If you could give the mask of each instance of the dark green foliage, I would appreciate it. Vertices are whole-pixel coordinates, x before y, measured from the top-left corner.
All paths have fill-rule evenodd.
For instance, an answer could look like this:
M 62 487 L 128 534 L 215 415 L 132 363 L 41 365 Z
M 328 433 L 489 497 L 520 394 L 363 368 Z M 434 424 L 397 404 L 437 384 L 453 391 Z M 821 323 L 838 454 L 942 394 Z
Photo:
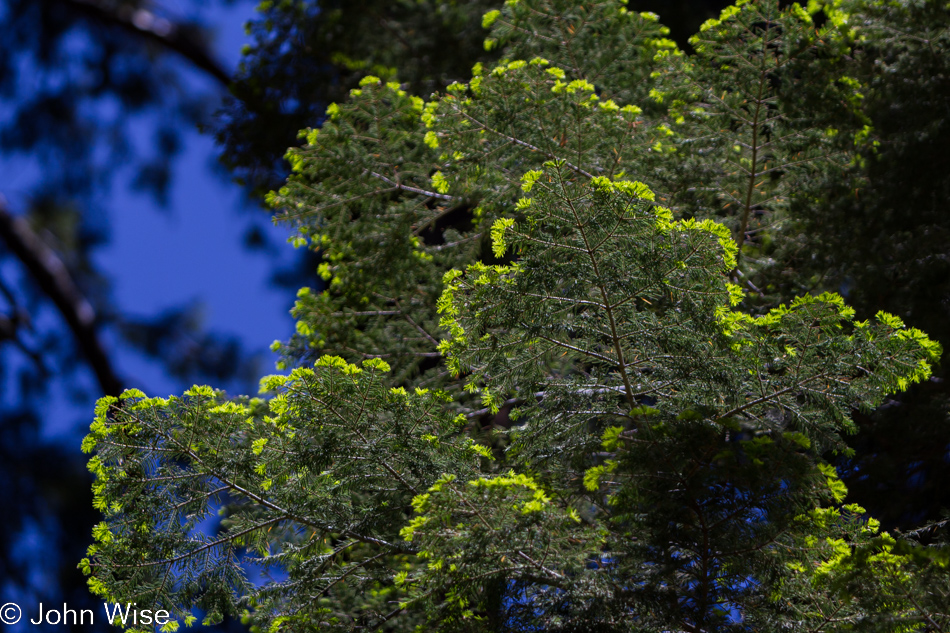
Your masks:
M 655 14 L 630 10 L 620 4 L 611 2 L 576 3 L 569 0 L 553 0 L 531 4 L 507 3 L 503 11 L 498 10 L 486 14 L 483 24 L 492 27 L 492 37 L 487 40 L 489 46 L 505 46 L 506 57 L 526 60 L 541 56 L 575 77 L 582 77 L 605 90 L 605 96 L 627 103 L 642 103 L 647 96 L 651 85 L 650 76 L 664 58 L 664 52 L 675 48 L 675 43 L 667 38 L 670 29 L 660 24 Z
M 456 432 L 458 424 L 444 412 L 442 393 L 388 389 L 382 380 L 389 367 L 380 360 L 367 361 L 362 369 L 336 358 L 324 357 L 315 368 L 263 379 L 262 389 L 279 394 L 268 401 L 228 402 L 208 388 L 193 388 L 183 398 L 135 400 L 142 395 L 128 391 L 117 409 L 102 401 L 88 446 L 109 447 L 89 464 L 97 476 L 96 492 L 100 510 L 119 520 L 95 529 L 98 544 L 89 552 L 113 572 L 92 583 L 93 591 L 139 595 L 139 602 L 164 605 L 186 620 L 187 612 L 172 606 L 194 604 L 207 611 L 210 622 L 233 610 L 232 595 L 254 592 L 240 564 L 246 551 L 263 569 L 286 568 L 290 577 L 256 595 L 254 619 L 266 621 L 293 613 L 284 625 L 303 630 L 325 620 L 347 623 L 379 619 L 378 604 L 360 594 L 383 588 L 414 550 L 398 536 L 409 502 L 443 472 L 473 473 L 477 454 L 468 439 Z M 327 610 L 321 597 L 329 586 L 348 577 L 350 595 L 346 603 Z M 217 514 L 228 536 L 194 534 L 196 526 Z M 104 505 L 106 499 L 126 498 L 125 507 Z M 354 562 L 353 568 L 339 567 L 341 556 Z M 152 550 L 144 564 L 138 552 Z M 385 555 L 365 548 L 383 547 Z
M 860 314 L 885 309 L 922 328 L 947 346 L 950 340 L 948 245 L 950 241 L 950 161 L 944 148 L 950 143 L 950 13 L 941 3 L 844 3 L 839 10 L 852 14 L 848 22 L 855 44 L 847 73 L 860 82 L 862 126 L 850 132 L 862 134 L 859 155 L 846 169 L 825 174 L 814 182 L 813 193 L 796 205 L 795 214 L 803 219 L 803 234 L 815 258 L 807 268 L 828 287 L 840 287 Z M 864 419 L 861 432 L 852 441 L 859 454 L 845 469 L 850 488 L 888 524 L 911 528 L 923 520 L 941 518 L 941 509 L 950 506 L 946 450 L 950 442 L 946 369 L 937 372 L 939 379 L 894 399 L 887 407 Z
M 505 59 L 425 101 L 398 83 L 367 75 L 343 102 L 330 105 L 323 128 L 304 130 L 307 146 L 287 153 L 295 174 L 268 199 L 297 230 L 296 243 L 320 251 L 326 290 L 299 292 L 297 336 L 279 348 L 292 375 L 265 379 L 264 390 L 282 389 L 274 399 L 230 402 L 199 386 L 180 399 L 161 401 L 135 393 L 102 401 L 86 449 L 96 449 L 97 503 L 106 516 L 85 567 L 94 591 L 118 600 L 137 593 L 183 617 L 197 604 L 239 613 L 262 628 L 481 631 L 939 630 L 945 626 L 947 549 L 892 536 L 847 495 L 831 461 L 855 458 L 844 437 L 889 395 L 929 381 L 941 346 L 885 311 L 860 316 L 826 288 L 819 257 L 804 256 L 811 209 L 830 204 L 820 186 L 870 169 L 874 145 L 858 59 L 864 41 L 847 25 L 858 5 L 829 4 L 823 25 L 813 24 L 820 5 L 780 7 L 774 0 L 745 1 L 704 25 L 686 56 L 654 19 L 611 0 L 585 3 L 512 0 L 483 19 Z M 251 585 L 241 575 L 242 548 L 289 579 Z M 219 506 L 228 518 L 213 536 L 197 532 L 198 521 Z M 508 411 L 507 421 L 478 435 L 472 427 Z
M 301 128 L 321 123 L 328 104 L 345 100 L 346 94 L 367 73 L 405 83 L 412 93 L 425 96 L 467 76 L 473 62 L 494 57 L 484 51 L 479 23 L 482 14 L 494 4 L 486 0 L 459 2 L 400 0 L 381 2 L 374 0 L 336 0 L 268 1 L 260 4 L 261 17 L 249 23 L 248 31 L 253 39 L 232 88 L 234 97 L 221 113 L 217 136 L 224 149 L 222 160 L 252 188 L 263 191 L 277 187 L 284 179 L 287 171 L 281 159 Z
M 626 630 L 634 613 L 643 628 L 726 626 L 730 605 L 740 605 L 747 621 L 768 621 L 775 606 L 760 591 L 781 583 L 785 573 L 775 562 L 795 555 L 792 544 L 807 528 L 798 515 L 817 503 L 834 498 L 825 481 L 828 470 L 808 455 L 842 445 L 838 431 L 849 426 L 850 408 L 872 406 L 891 381 L 918 362 L 913 360 L 889 380 L 882 371 L 918 345 L 913 334 L 882 316 L 880 324 L 857 323 L 850 338 L 838 333 L 854 314 L 835 297 L 805 298 L 756 320 L 730 310 L 730 299 L 738 299 L 721 274 L 734 268 L 734 247 L 722 225 L 689 221 L 673 223 L 666 209 L 649 210 L 652 194 L 640 184 L 596 178 L 588 188 L 571 185 L 571 171 L 554 165 L 526 176 L 533 196 L 523 222 L 506 230 L 519 257 L 514 266 L 471 265 L 465 277 L 451 277 L 441 305 L 451 337 L 443 346 L 452 367 L 486 379 L 481 393 L 519 394 L 527 401 L 507 457 L 544 482 L 543 495 L 521 513 L 539 512 L 553 498 L 549 513 L 584 510 L 586 522 L 602 528 L 599 563 L 549 570 L 531 559 L 569 561 L 591 555 L 591 538 L 563 527 L 510 525 L 509 505 L 488 506 L 471 487 L 469 522 L 488 522 L 490 548 L 471 537 L 480 565 L 452 539 L 432 540 L 433 522 L 454 535 L 458 519 L 428 499 L 408 531 L 445 564 L 465 565 L 468 576 L 494 574 L 534 588 L 529 603 L 540 628 L 572 630 L 594 617 L 603 626 Z M 517 561 L 517 545 L 531 529 L 545 531 L 565 552 L 532 542 L 530 560 Z M 590 610 L 563 613 L 564 604 L 598 605 Z M 494 561 L 507 556 L 515 567 L 498 569 Z M 483 486 L 506 486 L 496 478 Z

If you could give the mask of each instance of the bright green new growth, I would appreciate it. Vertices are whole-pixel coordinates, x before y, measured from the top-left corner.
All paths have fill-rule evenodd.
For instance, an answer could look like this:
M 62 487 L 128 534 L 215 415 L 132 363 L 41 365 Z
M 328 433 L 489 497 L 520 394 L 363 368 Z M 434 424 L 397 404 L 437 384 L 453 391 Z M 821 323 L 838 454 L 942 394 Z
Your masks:
M 345 103 L 331 105 L 319 134 L 309 130 L 306 149 L 290 152 L 294 173 L 271 201 L 321 256 L 325 290 L 299 292 L 297 337 L 278 346 L 291 373 L 262 379 L 263 398 L 233 400 L 205 386 L 163 401 L 135 392 L 100 401 L 84 450 L 93 451 L 96 505 L 105 516 L 82 566 L 98 596 L 171 610 L 185 624 L 196 606 L 212 621 L 235 612 L 260 630 L 617 631 L 707 631 L 748 630 L 858 626 L 875 631 L 920 630 L 937 607 L 915 600 L 915 571 L 932 580 L 940 563 L 906 550 L 852 504 L 827 457 L 840 450 L 854 410 L 877 406 L 885 395 L 927 378 L 940 346 L 886 313 L 862 323 L 837 294 L 805 295 L 780 305 L 747 280 L 769 272 L 764 236 L 780 241 L 784 205 L 805 167 L 827 160 L 820 145 L 802 145 L 813 133 L 776 89 L 774 75 L 822 42 L 801 7 L 780 10 L 775 1 L 741 2 L 697 36 L 698 57 L 688 58 L 667 39 L 655 16 L 627 11 L 623 3 L 520 0 L 484 16 L 494 41 L 512 56 L 427 102 L 369 76 Z M 273 581 L 249 582 L 244 562 L 275 572 Z M 825 40 L 843 47 L 834 19 Z M 734 50 L 731 71 L 719 50 Z M 718 92 L 738 76 L 734 94 Z

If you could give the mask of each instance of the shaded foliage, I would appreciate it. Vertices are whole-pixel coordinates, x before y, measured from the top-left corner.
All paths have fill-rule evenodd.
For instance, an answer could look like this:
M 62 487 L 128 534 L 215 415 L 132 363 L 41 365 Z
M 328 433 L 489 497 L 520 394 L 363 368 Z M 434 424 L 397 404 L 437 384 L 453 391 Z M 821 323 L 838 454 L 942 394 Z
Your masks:
M 399 0 L 394 2 L 309 0 L 305 2 L 266 2 L 261 5 L 261 15 L 249 23 L 248 31 L 253 41 L 245 51 L 245 59 L 235 79 L 230 100 L 219 116 L 217 138 L 223 149 L 222 160 L 242 180 L 261 193 L 279 186 L 286 176 L 286 165 L 282 160 L 287 148 L 296 144 L 298 130 L 321 123 L 328 104 L 342 100 L 367 72 L 404 83 L 414 94 L 427 95 L 467 76 L 474 62 L 495 56 L 486 54 L 482 45 L 481 15 L 493 4 L 485 0 L 458 2 Z
M 102 400 L 85 450 L 95 450 L 96 502 L 105 515 L 84 568 L 96 594 L 119 599 L 135 591 L 187 621 L 195 605 L 238 614 L 261 627 L 407 630 L 421 623 L 440 630 L 759 630 L 844 628 L 867 631 L 939 630 L 945 625 L 947 549 L 919 538 L 942 523 L 897 539 L 860 505 L 844 503 L 848 492 L 832 463 L 883 456 L 853 453 L 846 439 L 889 394 L 930 386 L 941 346 L 886 311 L 861 316 L 825 287 L 830 273 L 806 227 L 826 197 L 823 185 L 868 170 L 877 146 L 859 53 L 872 42 L 909 37 L 884 10 L 877 35 L 859 15 L 880 5 L 860 2 L 781 6 L 772 0 L 742 2 L 703 24 L 687 55 L 654 16 L 611 1 L 519 0 L 487 13 L 482 21 L 505 61 L 475 66 L 469 83 L 453 83 L 427 101 L 388 77 L 364 76 L 343 101 L 329 105 L 322 127 L 301 132 L 308 144 L 287 154 L 294 173 L 268 200 L 296 230 L 295 242 L 321 252 L 325 290 L 305 288 L 297 295 L 297 336 L 278 348 L 291 375 L 264 379 L 263 390 L 281 390 L 272 400 L 231 401 L 205 387 L 165 401 L 134 392 Z M 240 572 L 245 548 L 275 575 L 261 584 L 246 583 Z M 235 518 L 212 537 L 193 528 L 221 506 Z M 469 440 L 472 424 L 507 407 L 509 421 Z M 170 508 L 193 513 L 166 523 Z

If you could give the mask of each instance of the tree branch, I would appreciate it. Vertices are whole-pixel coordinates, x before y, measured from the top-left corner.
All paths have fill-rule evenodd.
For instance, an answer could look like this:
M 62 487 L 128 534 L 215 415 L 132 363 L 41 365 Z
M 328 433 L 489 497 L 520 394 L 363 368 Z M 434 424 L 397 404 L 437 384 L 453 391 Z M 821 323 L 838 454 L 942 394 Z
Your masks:
M 191 63 L 217 80 L 223 87 L 228 88 L 232 79 L 231 74 L 216 60 L 212 56 L 208 48 L 183 26 L 156 15 L 142 7 L 134 7 L 122 4 L 117 6 L 101 0 L 54 0 L 87 17 L 106 24 L 115 26 L 179 54 Z
M 77 345 L 93 370 L 103 394 L 117 396 L 123 391 L 122 383 L 115 373 L 110 359 L 98 335 L 95 311 L 76 285 L 63 262 L 50 247 L 45 244 L 24 219 L 13 215 L 7 210 L 5 201 L 0 197 L 0 238 L 30 273 L 43 293 L 52 300 L 72 332 Z

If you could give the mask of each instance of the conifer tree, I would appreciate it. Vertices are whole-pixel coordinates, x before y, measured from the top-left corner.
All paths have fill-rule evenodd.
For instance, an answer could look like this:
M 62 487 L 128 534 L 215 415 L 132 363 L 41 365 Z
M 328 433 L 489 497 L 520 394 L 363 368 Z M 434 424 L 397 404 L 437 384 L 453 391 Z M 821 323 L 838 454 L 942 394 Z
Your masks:
M 100 402 L 89 438 L 97 507 L 105 514 L 83 566 L 97 595 L 168 610 L 189 625 L 201 608 L 209 621 L 234 612 L 261 630 L 615 631 L 940 630 L 947 625 L 946 551 L 896 539 L 853 503 L 829 460 L 848 449 L 842 436 L 855 430 L 851 415 L 928 378 L 941 346 L 884 311 L 864 321 L 834 293 L 806 293 L 778 304 L 783 289 L 801 283 L 776 272 L 795 196 L 815 194 L 801 182 L 854 162 L 863 142 L 855 85 L 837 67 L 849 35 L 833 5 L 821 30 L 802 7 L 780 8 L 775 0 L 742 1 L 702 28 L 692 57 L 677 49 L 653 14 L 633 12 L 618 1 L 514 0 L 484 16 L 488 47 L 503 47 L 505 60 L 425 101 L 398 84 L 367 75 L 346 101 L 330 106 L 322 128 L 304 131 L 307 147 L 287 154 L 295 172 L 269 200 L 296 231 L 295 244 L 320 250 L 325 290 L 300 290 L 295 339 L 275 345 L 289 374 L 262 379 L 262 398 L 231 398 L 206 386 L 163 400 L 132 391 Z M 503 408 L 511 414 L 507 425 L 481 428 Z M 835 143 L 848 125 L 855 127 L 850 148 Z M 830 96 L 834 107 L 813 111 L 809 103 Z

